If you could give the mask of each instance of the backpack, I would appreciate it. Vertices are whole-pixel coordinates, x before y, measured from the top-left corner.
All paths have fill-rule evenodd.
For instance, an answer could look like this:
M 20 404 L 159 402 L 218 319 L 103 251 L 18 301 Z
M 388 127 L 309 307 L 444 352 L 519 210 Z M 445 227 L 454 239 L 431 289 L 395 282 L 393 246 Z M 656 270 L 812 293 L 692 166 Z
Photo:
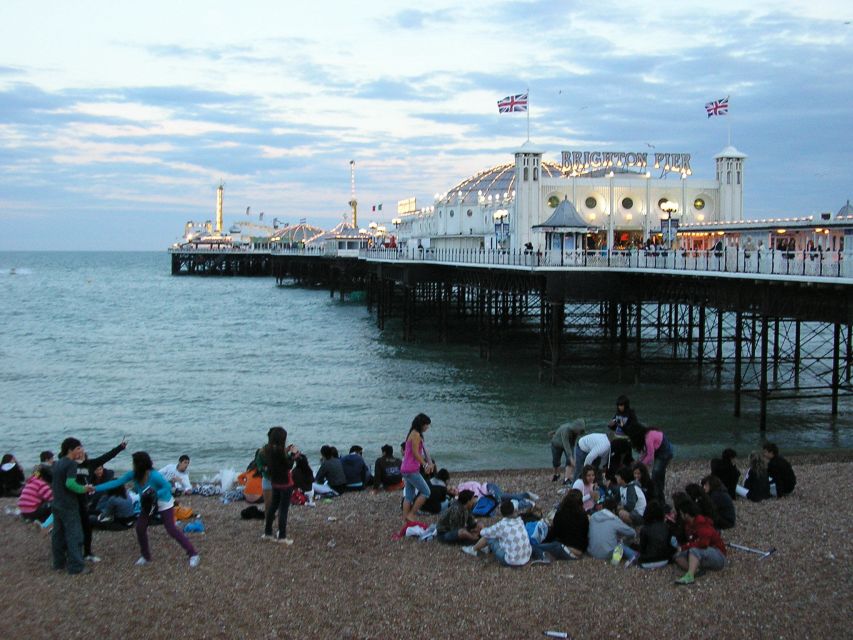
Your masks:
M 471 513 L 475 516 L 489 517 L 494 513 L 498 505 L 497 499 L 490 495 L 480 497 Z
M 537 520 L 526 523 L 525 526 L 530 543 L 540 543 L 544 541 L 548 534 L 549 528 L 548 524 L 543 520 Z
M 290 505 L 305 505 L 307 502 L 307 498 L 305 494 L 299 489 L 295 489 L 292 493 L 290 499 Z

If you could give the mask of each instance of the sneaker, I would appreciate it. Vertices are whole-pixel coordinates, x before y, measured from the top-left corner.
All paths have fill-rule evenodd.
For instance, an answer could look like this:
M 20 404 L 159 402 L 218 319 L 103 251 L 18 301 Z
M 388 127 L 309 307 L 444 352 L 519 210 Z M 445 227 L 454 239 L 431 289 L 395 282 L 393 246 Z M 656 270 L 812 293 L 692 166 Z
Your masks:
M 277 538 L 276 537 L 275 542 L 289 546 L 293 545 L 294 541 L 293 539 L 288 538 L 284 537 L 286 538 Z
M 273 535 L 271 534 L 262 534 L 261 539 L 262 540 L 273 540 L 275 539 Z
M 628 560 L 627 560 L 623 567 L 627 568 L 633 566 L 637 561 L 638 556 L 635 556 Z
M 135 563 L 136 566 L 143 566 L 149 564 L 150 561 L 144 558 L 145 557 L 140 557 Z
M 680 578 L 674 581 L 676 585 L 690 585 L 695 582 L 695 578 L 688 573 L 686 573 Z
M 527 491 L 526 494 L 531 502 L 536 502 L 540 501 L 540 497 L 538 494 L 531 492 Z
M 92 569 L 88 567 L 85 567 L 80 571 L 69 575 L 86 575 L 91 574 L 93 573 Z
M 92 563 L 97 563 L 101 561 L 101 558 L 97 556 L 91 554 L 84 557 L 84 560 L 88 561 Z
M 198 566 L 200 562 L 200 556 L 198 554 L 191 556 L 189 559 L 189 564 L 190 568 L 194 568 Z
M 96 520 L 100 523 L 108 523 L 113 522 L 114 518 L 112 515 L 99 514 Z
M 559 480 L 559 476 L 558 474 L 554 474 L 552 477 L 552 482 L 555 482 Z
M 535 559 L 530 562 L 531 565 L 550 565 L 552 561 L 548 558 L 543 556 L 542 558 Z
M 463 546 L 462 548 L 462 552 L 468 555 L 472 556 L 476 556 L 478 555 L 478 551 L 473 547 L 475 546 Z
M 561 545 L 564 552 L 568 557 L 566 558 L 569 560 L 579 560 L 580 558 L 581 557 L 575 555 L 568 546 L 564 545 Z

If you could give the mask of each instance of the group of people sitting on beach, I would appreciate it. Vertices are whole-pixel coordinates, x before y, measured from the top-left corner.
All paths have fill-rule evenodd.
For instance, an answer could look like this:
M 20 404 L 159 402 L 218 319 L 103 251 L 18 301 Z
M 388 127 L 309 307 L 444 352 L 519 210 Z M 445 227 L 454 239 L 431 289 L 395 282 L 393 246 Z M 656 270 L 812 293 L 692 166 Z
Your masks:
M 665 493 L 667 467 L 675 451 L 663 431 L 642 425 L 626 396 L 619 396 L 615 414 L 603 432 L 587 432 L 583 419 L 564 424 L 551 433 L 552 482 L 562 481 L 559 504 L 544 508 L 538 495 L 529 491 L 509 493 L 493 482 L 466 481 L 451 485 L 449 471 L 437 467 L 424 442 L 432 421 L 423 412 L 414 418 L 398 458 L 390 445 L 384 445 L 371 470 L 357 444 L 343 457 L 333 445 L 323 445 L 316 474 L 302 451 L 287 441 L 287 431 L 281 426 L 272 427 L 240 480 L 246 501 L 264 503 L 262 539 L 292 546 L 294 540 L 286 535 L 290 504 L 315 505 L 318 498 L 365 490 L 403 492 L 401 508 L 404 527 L 393 537 L 400 538 L 415 531 L 446 544 L 461 544 L 464 553 L 474 556 L 489 552 L 504 566 L 581 559 L 583 555 L 653 569 L 673 562 L 685 571 L 677 583 L 692 584 L 698 571 L 724 569 L 727 548 L 719 532 L 736 526 L 735 500 L 740 496 L 753 501 L 791 494 L 796 484 L 795 472 L 771 442 L 752 455 L 742 483 L 732 448 L 711 462 L 710 474 L 668 497 Z M 187 473 L 190 460 L 186 455 L 157 471 L 148 453 L 141 451 L 132 454 L 132 470 L 118 477 L 104 465 L 126 449 L 126 440 L 99 457 L 89 458 L 79 439 L 65 438 L 57 461 L 50 451 L 42 452 L 40 463 L 27 480 L 14 457 L 7 453 L 0 467 L 0 485 L 5 495 L 17 495 L 21 517 L 51 529 L 53 568 L 75 574 L 89 571 L 85 562 L 99 562 L 92 549 L 92 528 L 135 528 L 140 550 L 137 566 L 148 564 L 152 559 L 147 533 L 150 522 L 158 521 L 187 554 L 190 567 L 198 566 L 200 555 L 175 522 L 175 497 L 195 491 Z M 476 518 L 499 515 L 501 519 L 487 527 Z M 421 519 L 431 514 L 439 516 L 431 526 Z
M 742 485 L 732 449 L 724 450 L 721 458 L 712 460 L 710 474 L 666 498 L 666 469 L 673 456 L 673 447 L 661 430 L 642 426 L 625 395 L 617 398 L 617 411 L 604 433 L 587 433 L 582 419 L 562 425 L 550 435 L 554 483 L 563 477 L 562 500 L 549 511 L 536 506 L 536 494 L 503 494 L 495 484 L 463 483 L 444 492 L 455 498 L 435 523 L 435 537 L 442 543 L 463 543 L 462 552 L 472 556 L 490 552 L 501 565 L 518 567 L 530 563 L 548 564 L 553 560 L 578 560 L 585 555 L 653 570 L 673 562 L 685 572 L 675 583 L 692 585 L 698 572 L 725 568 L 727 548 L 719 532 L 736 526 L 735 499 L 740 495 L 756 502 L 771 496 L 784 497 L 793 491 L 797 481 L 793 470 L 773 443 L 765 443 L 762 453 L 752 453 Z M 402 469 L 405 487 L 402 518 L 409 524 L 426 525 L 416 520 L 434 491 L 428 477 L 436 468 L 424 445 L 424 435 L 430 425 L 428 417 L 420 413 L 414 420 L 406 441 Z M 490 515 L 497 509 L 502 518 L 490 527 L 478 522 L 474 514 Z M 559 472 L 564 457 L 566 461 L 564 475 Z

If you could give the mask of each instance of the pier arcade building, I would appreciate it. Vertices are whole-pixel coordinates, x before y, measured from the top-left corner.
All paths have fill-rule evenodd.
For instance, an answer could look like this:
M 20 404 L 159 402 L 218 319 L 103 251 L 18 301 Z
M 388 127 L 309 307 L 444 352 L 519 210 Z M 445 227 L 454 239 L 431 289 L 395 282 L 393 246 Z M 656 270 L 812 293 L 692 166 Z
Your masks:
M 443 194 L 436 194 L 432 205 L 418 209 L 411 206 L 413 199 L 403 202 L 394 221 L 402 245 L 457 249 L 560 250 L 637 247 L 648 239 L 660 243 L 672 243 L 679 228 L 687 224 L 735 221 L 743 219 L 744 154 L 730 145 L 715 156 L 715 180 L 693 179 L 690 154 L 674 153 L 562 151 L 560 163 L 543 160 L 543 152 L 528 140 L 514 154 L 514 161 L 494 166 L 467 178 Z

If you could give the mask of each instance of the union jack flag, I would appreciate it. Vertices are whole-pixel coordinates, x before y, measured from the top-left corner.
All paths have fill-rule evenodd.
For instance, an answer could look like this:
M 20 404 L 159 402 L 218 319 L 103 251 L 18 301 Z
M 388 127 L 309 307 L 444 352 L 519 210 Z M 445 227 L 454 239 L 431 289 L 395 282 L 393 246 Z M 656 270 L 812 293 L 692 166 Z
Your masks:
M 528 94 L 524 93 L 505 97 L 497 102 L 499 113 L 522 112 L 526 112 L 528 109 Z
M 727 115 L 729 104 L 728 105 L 729 97 L 727 96 L 726 98 L 713 101 L 706 104 L 705 106 L 708 118 L 715 116 Z

